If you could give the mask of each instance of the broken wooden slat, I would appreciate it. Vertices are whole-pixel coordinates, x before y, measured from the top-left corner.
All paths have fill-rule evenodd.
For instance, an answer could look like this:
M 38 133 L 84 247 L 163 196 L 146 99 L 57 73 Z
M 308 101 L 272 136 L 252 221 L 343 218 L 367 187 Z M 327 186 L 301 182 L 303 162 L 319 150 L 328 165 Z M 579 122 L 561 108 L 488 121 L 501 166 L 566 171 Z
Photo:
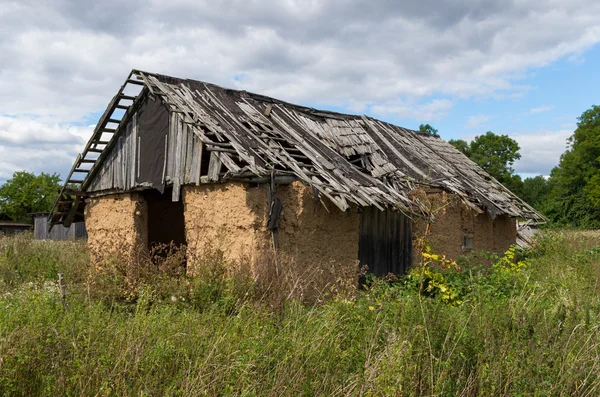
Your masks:
M 208 180 L 211 181 L 215 182 L 219 180 L 219 174 L 221 166 L 221 161 L 218 154 L 219 153 L 213 152 L 210 155 L 210 159 L 209 163 L 208 172 L 207 177 L 208 175 Z

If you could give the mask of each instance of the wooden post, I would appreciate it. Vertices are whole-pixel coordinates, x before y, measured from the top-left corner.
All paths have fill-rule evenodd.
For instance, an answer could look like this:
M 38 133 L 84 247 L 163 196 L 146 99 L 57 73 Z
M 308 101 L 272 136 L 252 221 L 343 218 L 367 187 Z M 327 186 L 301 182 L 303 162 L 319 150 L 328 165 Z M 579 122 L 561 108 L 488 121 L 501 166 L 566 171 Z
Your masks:
M 64 306 L 65 302 L 66 294 L 65 288 L 64 281 L 64 274 L 62 273 L 58 273 L 58 280 L 59 292 Z

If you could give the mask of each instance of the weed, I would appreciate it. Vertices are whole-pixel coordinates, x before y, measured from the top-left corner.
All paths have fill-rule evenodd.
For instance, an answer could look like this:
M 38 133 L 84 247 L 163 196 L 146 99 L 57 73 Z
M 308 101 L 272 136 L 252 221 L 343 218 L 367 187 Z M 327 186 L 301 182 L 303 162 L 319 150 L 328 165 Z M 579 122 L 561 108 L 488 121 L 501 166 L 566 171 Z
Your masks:
M 600 296 L 598 289 L 600 254 L 599 241 L 573 232 L 548 232 L 541 236 L 532 250 L 523 253 L 513 248 L 501 256 L 479 253 L 456 263 L 429 252 L 429 263 L 398 279 L 373 279 L 363 290 L 353 294 L 329 294 L 328 299 L 312 306 L 291 299 L 273 308 L 259 284 L 244 271 L 230 272 L 244 266 L 225 261 L 218 250 L 196 263 L 197 275 L 182 274 L 176 252 L 161 259 L 142 258 L 131 268 L 113 259 L 114 269 L 90 267 L 84 243 L 36 242 L 25 236 L 0 239 L 0 395 L 121 395 L 125 396 L 200 395 L 464 395 L 598 395 L 600 386 Z M 64 273 L 69 293 L 64 305 L 57 288 L 57 273 Z

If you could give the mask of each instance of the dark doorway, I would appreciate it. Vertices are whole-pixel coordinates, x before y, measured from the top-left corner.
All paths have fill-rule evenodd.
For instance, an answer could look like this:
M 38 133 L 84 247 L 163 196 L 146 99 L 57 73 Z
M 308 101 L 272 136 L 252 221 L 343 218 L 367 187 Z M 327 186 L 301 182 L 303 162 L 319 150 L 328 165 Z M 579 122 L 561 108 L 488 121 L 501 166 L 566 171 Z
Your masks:
M 144 191 L 144 198 L 146 199 L 148 211 L 148 244 L 149 251 L 156 254 L 160 252 L 160 247 L 173 246 L 181 246 L 186 244 L 185 233 L 184 210 L 182 201 L 173 202 L 171 198 L 171 190 L 167 190 L 162 194 L 154 189 Z
M 359 241 L 359 258 L 361 266 L 368 265 L 368 272 L 380 276 L 385 276 L 390 273 L 397 274 L 404 274 L 411 265 L 412 257 L 412 220 L 398 211 L 381 211 L 372 206 L 364 208 L 361 214 Z

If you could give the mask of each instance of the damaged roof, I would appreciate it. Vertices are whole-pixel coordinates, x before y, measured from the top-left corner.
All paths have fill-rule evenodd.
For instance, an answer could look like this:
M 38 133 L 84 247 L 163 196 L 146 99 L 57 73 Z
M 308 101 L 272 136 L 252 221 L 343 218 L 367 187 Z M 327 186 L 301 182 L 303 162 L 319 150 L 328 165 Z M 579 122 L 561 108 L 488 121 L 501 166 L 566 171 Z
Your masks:
M 342 210 L 346 210 L 353 204 L 361 206 L 374 206 L 381 209 L 393 207 L 406 212 L 428 214 L 427 205 L 409 193 L 418 187 L 443 189 L 462 198 L 463 202 L 480 213 L 486 211 L 493 217 L 501 215 L 544 221 L 542 215 L 515 195 L 454 147 L 437 136 L 421 133 L 366 116 L 343 114 L 300 106 L 272 98 L 247 92 L 223 88 L 213 84 L 134 70 L 101 119 L 86 149 L 93 147 L 111 115 L 111 107 L 119 108 L 118 99 L 127 83 L 142 85 L 142 92 L 129 105 L 132 109 L 144 94 L 160 98 L 174 116 L 186 124 L 227 170 L 224 174 L 211 177 L 209 181 L 289 175 L 308 184 L 320 195 L 327 197 Z M 83 197 L 104 157 L 101 153 L 85 178 L 79 181 L 79 191 Z M 62 196 L 73 199 L 79 193 L 71 188 L 70 195 Z M 72 207 L 65 206 L 58 212 L 67 213 Z M 61 216 L 53 216 L 51 220 L 59 224 Z M 113 140 L 119 134 L 118 127 L 114 132 Z M 105 148 L 110 150 L 111 142 L 106 142 Z M 86 151 L 77 161 L 85 157 Z

